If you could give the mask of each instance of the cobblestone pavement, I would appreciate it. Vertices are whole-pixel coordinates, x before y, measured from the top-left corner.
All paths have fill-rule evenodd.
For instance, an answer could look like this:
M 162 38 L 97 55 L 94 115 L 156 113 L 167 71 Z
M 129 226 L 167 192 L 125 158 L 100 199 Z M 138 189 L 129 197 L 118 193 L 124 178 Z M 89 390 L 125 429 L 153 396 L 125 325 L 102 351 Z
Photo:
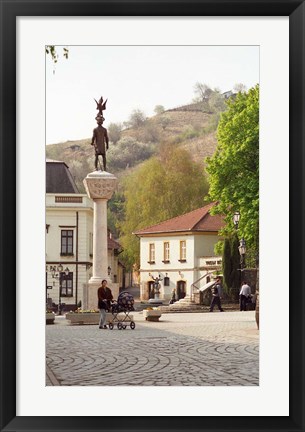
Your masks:
M 254 311 L 220 313 L 215 311 L 211 313 L 181 313 L 163 314 L 159 322 L 146 322 L 141 312 L 132 312 L 137 326 L 133 331 L 128 327 L 124 330 L 99 330 L 97 325 L 69 325 L 64 317 L 56 317 L 55 325 L 46 325 L 46 385 L 79 386 L 199 386 L 259 386 L 259 333 L 256 326 Z

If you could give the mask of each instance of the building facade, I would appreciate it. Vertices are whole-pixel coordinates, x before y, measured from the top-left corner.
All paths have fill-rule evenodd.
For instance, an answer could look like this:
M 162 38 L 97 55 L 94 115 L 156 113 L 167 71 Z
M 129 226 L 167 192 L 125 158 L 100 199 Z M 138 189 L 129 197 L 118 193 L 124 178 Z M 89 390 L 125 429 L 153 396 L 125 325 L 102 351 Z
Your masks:
M 222 216 L 209 214 L 214 202 L 202 208 L 138 231 L 134 233 L 140 238 L 140 293 L 142 301 L 154 297 L 153 280 L 158 277 L 161 285 L 160 296 L 162 300 L 170 300 L 175 292 L 176 301 L 187 295 L 191 296 L 202 286 L 210 280 L 212 274 L 221 269 L 221 257 L 215 256 L 214 247 L 220 239 L 218 232 L 224 224 Z
M 46 195 L 46 292 L 47 298 L 52 298 L 47 302 L 56 304 L 63 303 L 73 305 L 83 302 L 85 295 L 86 297 L 85 288 L 90 276 L 92 264 L 93 228 L 93 203 L 85 194 L 52 194 Z M 61 272 L 59 266 L 63 267 Z
M 57 308 L 61 307 L 65 310 L 74 309 L 78 306 L 84 306 L 87 302 L 87 284 L 92 275 L 93 251 L 93 201 L 85 194 L 79 193 L 67 166 L 64 162 L 47 160 L 46 167 L 46 258 L 46 303 L 51 307 Z M 119 262 L 120 245 L 112 236 L 108 230 L 108 273 L 107 278 L 112 281 L 117 287 L 123 286 L 124 268 Z

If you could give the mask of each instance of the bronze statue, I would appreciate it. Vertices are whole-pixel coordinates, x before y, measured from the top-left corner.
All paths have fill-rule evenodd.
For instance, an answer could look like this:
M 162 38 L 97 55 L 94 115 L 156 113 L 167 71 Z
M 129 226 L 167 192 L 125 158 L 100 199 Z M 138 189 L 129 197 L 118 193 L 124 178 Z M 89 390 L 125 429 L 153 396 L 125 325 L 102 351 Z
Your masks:
M 159 273 L 159 277 L 155 277 L 151 275 L 151 277 L 154 281 L 153 285 L 154 287 L 155 293 L 159 293 L 160 288 L 160 284 L 159 282 L 163 280 L 160 275 Z
M 97 105 L 97 107 L 96 109 L 100 110 L 99 111 L 98 117 L 99 116 L 103 117 L 103 111 L 107 109 L 106 108 L 107 98 L 105 102 L 103 102 L 103 98 L 102 96 L 98 102 L 94 99 Z
M 104 119 L 104 118 L 98 115 L 96 119 L 97 119 L 98 126 L 93 130 L 93 135 L 91 145 L 94 145 L 95 151 L 95 169 L 98 170 L 98 164 L 99 160 L 97 156 L 102 155 L 103 161 L 103 168 L 105 172 L 106 170 L 106 150 L 108 150 L 109 144 L 107 129 L 102 126 Z

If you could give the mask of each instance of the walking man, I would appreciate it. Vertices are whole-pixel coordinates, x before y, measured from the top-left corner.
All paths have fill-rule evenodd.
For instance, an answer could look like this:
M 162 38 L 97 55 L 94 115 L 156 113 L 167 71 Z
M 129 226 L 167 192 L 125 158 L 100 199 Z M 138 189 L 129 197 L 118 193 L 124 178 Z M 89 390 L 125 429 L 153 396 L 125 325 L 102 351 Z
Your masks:
M 215 284 L 212 288 L 212 299 L 209 312 L 213 312 L 215 305 L 217 305 L 220 312 L 222 312 L 224 311 L 221 306 L 221 298 L 222 292 L 221 279 L 218 277 Z
M 247 281 L 243 281 L 239 295 L 240 295 L 240 311 L 246 311 L 246 305 L 249 301 L 250 298 L 251 300 L 251 290 L 250 286 L 245 282 Z

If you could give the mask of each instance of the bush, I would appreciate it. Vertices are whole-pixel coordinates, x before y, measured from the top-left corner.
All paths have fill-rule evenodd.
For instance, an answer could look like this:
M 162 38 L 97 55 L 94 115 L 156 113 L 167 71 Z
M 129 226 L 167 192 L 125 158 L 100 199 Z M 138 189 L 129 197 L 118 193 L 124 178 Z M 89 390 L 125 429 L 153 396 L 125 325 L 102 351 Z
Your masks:
M 146 119 L 144 112 L 138 109 L 134 109 L 136 110 L 133 110 L 129 118 L 128 124 L 130 127 L 137 128 L 141 126 L 145 123 Z
M 155 143 L 159 141 L 160 137 L 159 129 L 155 124 L 149 123 L 147 122 L 144 126 L 143 131 L 142 138 L 145 142 L 146 143 L 150 142 Z
M 185 127 L 183 132 L 180 135 L 181 141 L 182 141 L 194 138 L 199 136 L 200 134 L 200 133 L 197 129 L 196 131 L 192 125 L 189 125 Z
M 113 144 L 115 144 L 119 141 L 121 137 L 122 125 L 119 123 L 110 123 L 107 130 L 108 130 L 109 141 L 110 140 Z
M 165 110 L 164 106 L 162 105 L 156 105 L 154 109 L 154 111 L 158 116 L 158 114 L 162 114 Z
M 139 142 L 135 139 L 131 137 L 124 137 L 114 146 L 108 150 L 107 155 L 108 163 L 110 167 L 118 169 L 122 169 L 133 166 L 139 162 L 148 159 L 154 153 L 154 149 L 152 145 Z
M 162 128 L 164 131 L 168 125 L 169 125 L 171 121 L 169 117 L 165 115 L 163 116 L 162 116 L 158 119 L 158 123 Z

